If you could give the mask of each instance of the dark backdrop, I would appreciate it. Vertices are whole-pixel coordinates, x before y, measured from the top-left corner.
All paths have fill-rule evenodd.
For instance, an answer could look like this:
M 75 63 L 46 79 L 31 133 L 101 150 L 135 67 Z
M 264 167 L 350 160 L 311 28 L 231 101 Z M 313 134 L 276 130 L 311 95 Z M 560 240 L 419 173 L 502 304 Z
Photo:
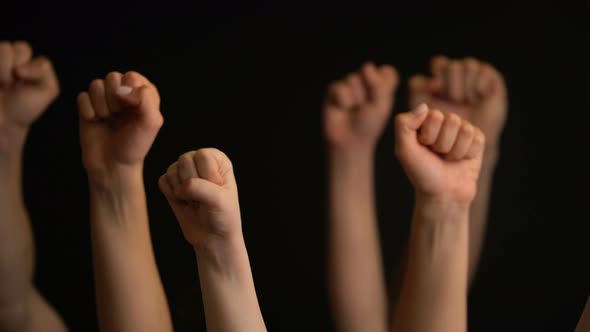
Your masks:
M 590 288 L 588 195 L 589 90 L 589 4 L 582 1 L 498 3 L 417 2 L 381 4 L 376 3 L 295 5 L 266 1 L 255 4 L 203 2 L 193 5 L 168 2 L 157 6 L 144 3 L 111 4 L 94 1 L 72 6 L 56 1 L 2 9 L 0 39 L 29 39 L 37 52 L 51 56 L 63 86 L 60 98 L 33 128 L 25 153 L 25 191 L 37 241 L 37 283 L 74 331 L 95 331 L 96 323 L 91 264 L 86 179 L 80 162 L 75 95 L 93 79 L 104 76 L 109 70 L 139 70 L 159 86 L 165 123 L 146 162 L 146 182 L 155 251 L 177 331 L 193 331 L 204 324 L 194 257 L 156 184 L 158 176 L 183 152 L 212 145 L 225 151 L 234 162 L 240 190 L 244 229 L 262 310 L 270 331 L 325 331 L 331 329 L 325 286 L 325 164 L 320 122 L 321 103 L 326 85 L 369 60 L 396 65 L 405 80 L 414 72 L 425 71 L 431 55 L 439 53 L 460 57 L 472 55 L 491 62 L 505 74 L 510 96 L 510 114 L 502 143 L 502 153 L 495 180 L 487 242 L 470 297 L 469 325 L 472 331 L 572 331 Z M 388 271 L 393 269 L 406 240 L 412 201 L 411 189 L 393 155 L 393 134 L 388 127 L 378 151 L 377 180 L 379 213 L 385 260 Z M 406 111 L 406 87 L 401 86 L 395 112 Z

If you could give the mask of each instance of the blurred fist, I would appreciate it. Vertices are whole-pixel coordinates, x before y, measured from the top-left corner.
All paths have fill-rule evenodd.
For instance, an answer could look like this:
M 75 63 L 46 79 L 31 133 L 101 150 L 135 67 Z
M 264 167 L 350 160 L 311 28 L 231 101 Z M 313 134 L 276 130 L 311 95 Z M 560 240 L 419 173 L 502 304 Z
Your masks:
M 460 203 L 471 203 L 476 193 L 476 186 L 481 166 L 485 140 L 484 134 L 477 128 L 454 113 L 444 113 L 438 110 L 429 110 L 427 104 L 421 104 L 413 111 L 400 114 L 395 118 L 396 146 L 396 154 L 417 193 L 429 197 L 447 199 Z
M 216 149 L 209 148 L 185 153 L 174 163 L 169 167 L 166 173 L 159 179 L 159 186 L 172 208 L 179 222 L 186 240 L 197 249 L 210 248 L 212 243 L 219 240 L 224 241 L 234 236 L 241 236 L 241 221 L 237 187 L 231 162 L 224 153 Z
M 507 94 L 505 84 L 501 74 L 490 65 L 472 58 L 466 58 L 462 60 L 450 60 L 443 56 L 437 56 L 432 59 L 431 65 L 432 77 L 417 75 L 412 77 L 409 82 L 409 94 L 410 108 L 414 108 L 421 103 L 427 103 L 430 107 L 456 113 L 462 118 L 470 122 L 481 129 L 485 135 L 487 140 L 486 152 L 492 152 L 499 148 L 499 141 L 507 116 Z
M 51 63 L 47 58 L 43 57 L 32 58 L 32 49 L 28 43 L 21 41 L 13 43 L 1 41 L 0 46 L 0 128 L 12 128 L 25 130 L 40 116 L 59 93 L 59 85 Z
M 398 75 L 394 68 L 387 65 L 377 68 L 371 63 L 366 63 L 358 73 L 351 74 L 343 80 L 335 82 L 330 86 L 324 108 L 324 131 L 329 148 L 339 151 L 344 150 L 353 150 L 357 148 L 366 149 L 373 149 L 384 128 L 390 115 L 394 98 L 394 92 L 398 84 Z
M 135 72 L 128 72 L 124 75 L 117 72 L 111 72 L 105 78 L 92 81 L 87 92 L 80 93 L 78 97 L 78 103 L 80 118 L 80 133 L 83 162 L 90 177 L 108 175 L 121 166 L 141 166 L 163 122 L 163 118 L 160 112 L 160 98 L 156 87 L 143 76 Z

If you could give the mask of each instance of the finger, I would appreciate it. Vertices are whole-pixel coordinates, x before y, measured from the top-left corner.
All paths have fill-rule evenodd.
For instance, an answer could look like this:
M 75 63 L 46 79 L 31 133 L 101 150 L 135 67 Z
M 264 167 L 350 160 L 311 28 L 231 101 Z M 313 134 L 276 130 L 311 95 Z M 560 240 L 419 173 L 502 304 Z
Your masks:
M 18 67 L 30 61 L 32 56 L 32 49 L 30 45 L 26 42 L 24 41 L 18 41 L 13 44 L 14 60 L 14 67 Z
M 30 62 L 15 68 L 15 73 L 18 79 L 25 81 L 26 83 L 33 84 L 44 89 L 52 97 L 56 97 L 59 93 L 59 83 L 52 64 L 50 60 L 44 56 L 40 56 L 32 59 Z
M 474 134 L 471 146 L 465 157 L 470 159 L 480 157 L 483 153 L 485 145 L 485 136 L 482 131 L 478 128 L 475 128 Z
M 200 177 L 201 178 L 212 182 L 220 186 L 224 185 L 224 180 L 220 172 L 220 158 L 217 154 L 222 153 L 218 150 L 214 149 L 200 149 L 193 155 L 193 159 Z
M 179 157 L 178 162 L 178 166 L 179 178 L 181 182 L 183 182 L 191 178 L 195 177 L 195 178 L 199 177 L 199 173 L 198 173 L 194 162 L 193 157 L 194 152 L 192 151 L 184 154 Z
M 384 84 L 385 93 L 393 94 L 393 91 L 398 88 L 399 82 L 399 75 L 397 71 L 393 66 L 389 65 L 382 65 L 379 70 L 382 80 Z
M 89 94 L 91 102 L 97 116 L 102 119 L 107 118 L 111 115 L 106 101 L 104 81 L 100 79 L 97 79 L 92 81 L 89 87 Z
M 462 160 L 466 155 L 471 147 L 474 135 L 474 127 L 469 123 L 464 121 L 459 130 L 455 143 L 452 148 L 450 152 L 447 154 L 446 159 L 451 160 Z
M 166 173 L 159 178 L 158 185 L 161 191 L 169 201 L 171 201 L 175 199 L 174 197 L 174 193 L 173 189 L 168 180 L 168 177 Z
M 445 118 L 440 130 L 438 137 L 432 147 L 434 151 L 445 154 L 449 152 L 453 146 L 456 140 L 462 120 L 459 116 L 454 113 L 446 113 Z
M 172 188 L 174 192 L 180 187 L 181 181 L 179 175 L 178 166 L 178 162 L 174 162 L 167 170 L 166 175 L 168 182 Z
M 351 91 L 351 96 L 353 100 L 353 107 L 360 105 L 365 102 L 366 96 L 366 92 L 364 87 L 358 74 L 352 74 L 346 79 L 346 83 Z
M 12 73 L 13 69 L 14 59 L 13 49 L 9 42 L 0 42 L 0 85 L 3 85 L 7 86 L 12 84 L 13 78 Z
M 424 122 L 419 129 L 418 140 L 423 145 L 429 146 L 435 143 L 440 131 L 442 124 L 444 120 L 444 116 L 442 112 L 436 109 L 428 112 L 428 116 L 426 118 Z
M 123 85 L 129 86 L 134 88 L 139 87 L 145 85 L 152 85 L 152 84 L 146 77 L 135 71 L 128 71 L 123 75 L 121 83 Z
M 411 108 L 415 107 L 422 103 L 427 103 L 430 101 L 429 94 L 429 81 L 426 76 L 420 75 L 415 75 L 410 78 L 408 83 L 409 89 L 409 104 Z
M 336 107 L 348 110 L 353 106 L 354 100 L 351 94 L 352 93 L 347 85 L 341 82 L 337 82 L 332 84 L 329 90 L 328 97 L 328 103 L 336 106 Z
M 479 70 L 480 65 L 478 60 L 471 57 L 467 57 L 464 61 L 464 71 L 465 93 L 465 98 L 469 103 L 474 104 L 478 102 L 476 84 L 477 77 Z
M 96 119 L 96 114 L 93 107 L 89 96 L 87 92 L 82 92 L 77 96 L 77 101 L 79 113 L 81 119 L 87 121 L 92 121 Z
M 144 85 L 137 88 L 131 88 L 128 86 L 122 86 L 118 88 L 117 93 L 119 99 L 123 104 L 123 106 L 127 107 L 138 115 L 144 124 L 150 127 L 159 128 L 163 125 L 163 117 L 160 111 L 160 96 L 154 85 Z
M 460 103 L 463 102 L 465 95 L 464 69 L 462 64 L 458 61 L 450 61 L 447 72 L 448 78 L 448 95 L 452 101 Z
M 115 113 L 120 111 L 121 107 L 118 100 L 118 94 L 117 92 L 120 86 L 121 86 L 122 74 L 118 72 L 110 72 L 105 78 L 104 82 L 105 88 L 105 92 L 107 105 L 110 110 L 110 112 Z
M 434 77 L 442 78 L 446 75 L 446 71 L 449 61 L 449 59 L 445 56 L 441 55 L 437 55 L 432 58 L 431 63 L 431 72 Z
M 409 112 L 401 113 L 396 116 L 394 122 L 396 141 L 397 142 L 403 143 L 407 138 L 411 138 L 415 139 L 416 131 L 421 127 L 428 116 L 428 106 L 425 104 L 421 104 L 413 110 Z
M 382 81 L 381 77 L 374 64 L 369 62 L 364 65 L 361 70 L 361 79 L 364 86 L 367 92 L 367 100 L 372 103 L 378 103 L 383 96 Z
M 482 99 L 487 97 L 490 95 L 492 82 L 494 77 L 494 73 L 493 69 L 489 64 L 483 63 L 480 67 L 479 74 L 476 80 L 476 89 L 478 97 L 482 98 Z
M 193 201 L 213 207 L 220 207 L 223 200 L 223 188 L 210 181 L 208 181 L 202 178 L 191 178 L 183 183 L 178 189 L 175 190 L 176 196 L 185 201 Z
M 494 95 L 506 95 L 506 89 L 504 80 L 502 74 L 497 71 L 494 67 L 486 63 L 482 63 L 482 69 L 481 95 L 481 97 L 488 97 Z

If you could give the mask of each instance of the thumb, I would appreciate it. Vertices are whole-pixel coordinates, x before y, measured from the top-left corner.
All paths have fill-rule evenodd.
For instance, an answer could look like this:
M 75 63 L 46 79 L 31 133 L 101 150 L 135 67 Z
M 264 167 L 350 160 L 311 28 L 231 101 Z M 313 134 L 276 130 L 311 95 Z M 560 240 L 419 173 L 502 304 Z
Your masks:
M 45 57 L 37 57 L 31 61 L 15 68 L 15 73 L 17 78 L 29 83 L 50 87 L 57 91 L 60 88 L 51 62 Z
M 138 87 L 134 87 L 127 85 L 122 85 L 117 88 L 116 92 L 122 102 L 129 107 L 140 108 L 142 109 L 147 108 L 154 108 L 159 109 L 160 100 L 159 95 L 156 89 L 151 85 L 143 85 Z
M 163 120 L 160 110 L 160 98 L 156 89 L 150 85 L 145 85 L 138 87 L 134 87 L 123 85 L 117 88 L 116 93 L 122 105 L 125 106 L 134 112 L 148 123 L 153 124 L 158 127 L 161 127 Z
M 411 111 L 399 114 L 396 118 L 395 122 L 395 126 L 396 132 L 403 131 L 407 132 L 409 131 L 414 132 L 418 130 L 421 126 L 425 120 L 427 116 L 429 108 L 425 103 L 420 103 L 416 108 Z
M 204 204 L 211 207 L 220 207 L 222 201 L 223 201 L 222 193 L 223 188 L 212 182 L 199 178 L 195 178 L 193 177 L 183 182 L 180 187 L 175 190 L 175 195 L 182 200 L 188 201 L 192 201 Z

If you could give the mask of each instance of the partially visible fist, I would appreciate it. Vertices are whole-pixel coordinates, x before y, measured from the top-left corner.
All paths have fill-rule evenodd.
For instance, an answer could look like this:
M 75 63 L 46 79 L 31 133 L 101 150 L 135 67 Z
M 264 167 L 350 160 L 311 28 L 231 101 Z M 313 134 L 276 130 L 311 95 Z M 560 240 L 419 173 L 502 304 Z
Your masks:
M 26 130 L 46 109 L 59 93 L 59 85 L 51 63 L 47 58 L 43 57 L 32 58 L 33 51 L 28 43 L 21 41 L 11 43 L 1 40 L 0 45 L 0 128 L 16 128 Z
M 225 154 L 217 149 L 208 148 L 185 153 L 174 163 L 169 167 L 166 173 L 159 179 L 159 186 L 172 208 L 179 222 L 186 240 L 197 249 L 203 249 L 210 248 L 213 243 L 226 241 L 236 236 L 241 236 L 241 221 L 237 187 L 231 162 Z
M 136 72 L 131 71 L 124 74 L 113 72 L 109 73 L 104 80 L 100 79 L 92 81 L 87 92 L 80 93 L 78 97 L 78 105 L 80 117 L 80 134 L 83 162 L 90 177 L 100 177 L 111 174 L 122 167 L 132 167 L 141 166 L 163 123 L 163 118 L 160 112 L 160 96 L 155 86 L 143 76 Z
M 372 150 L 383 130 L 391 113 L 394 96 L 394 92 L 397 87 L 399 79 L 396 71 L 393 67 L 386 65 L 377 68 L 371 63 L 366 63 L 358 73 L 352 73 L 342 80 L 334 83 L 330 86 L 324 108 L 324 131 L 329 148 L 338 151 L 359 149 Z
M 487 138 L 487 152 L 495 152 L 499 147 L 499 140 L 506 121 L 508 107 L 507 102 L 507 92 L 503 77 L 494 67 L 489 64 L 470 57 L 458 60 L 448 58 L 444 56 L 437 56 L 432 58 L 431 67 L 431 76 L 414 75 L 409 82 L 409 94 L 410 108 L 414 108 L 421 103 L 427 103 L 430 107 L 454 113 L 481 129 Z
M 482 160 L 485 143 L 485 137 L 482 131 L 456 114 L 444 112 L 434 109 L 429 109 L 426 104 L 421 104 L 413 111 L 400 114 L 395 118 L 396 148 L 396 155 L 418 194 L 467 204 L 471 202 L 475 196 Z

